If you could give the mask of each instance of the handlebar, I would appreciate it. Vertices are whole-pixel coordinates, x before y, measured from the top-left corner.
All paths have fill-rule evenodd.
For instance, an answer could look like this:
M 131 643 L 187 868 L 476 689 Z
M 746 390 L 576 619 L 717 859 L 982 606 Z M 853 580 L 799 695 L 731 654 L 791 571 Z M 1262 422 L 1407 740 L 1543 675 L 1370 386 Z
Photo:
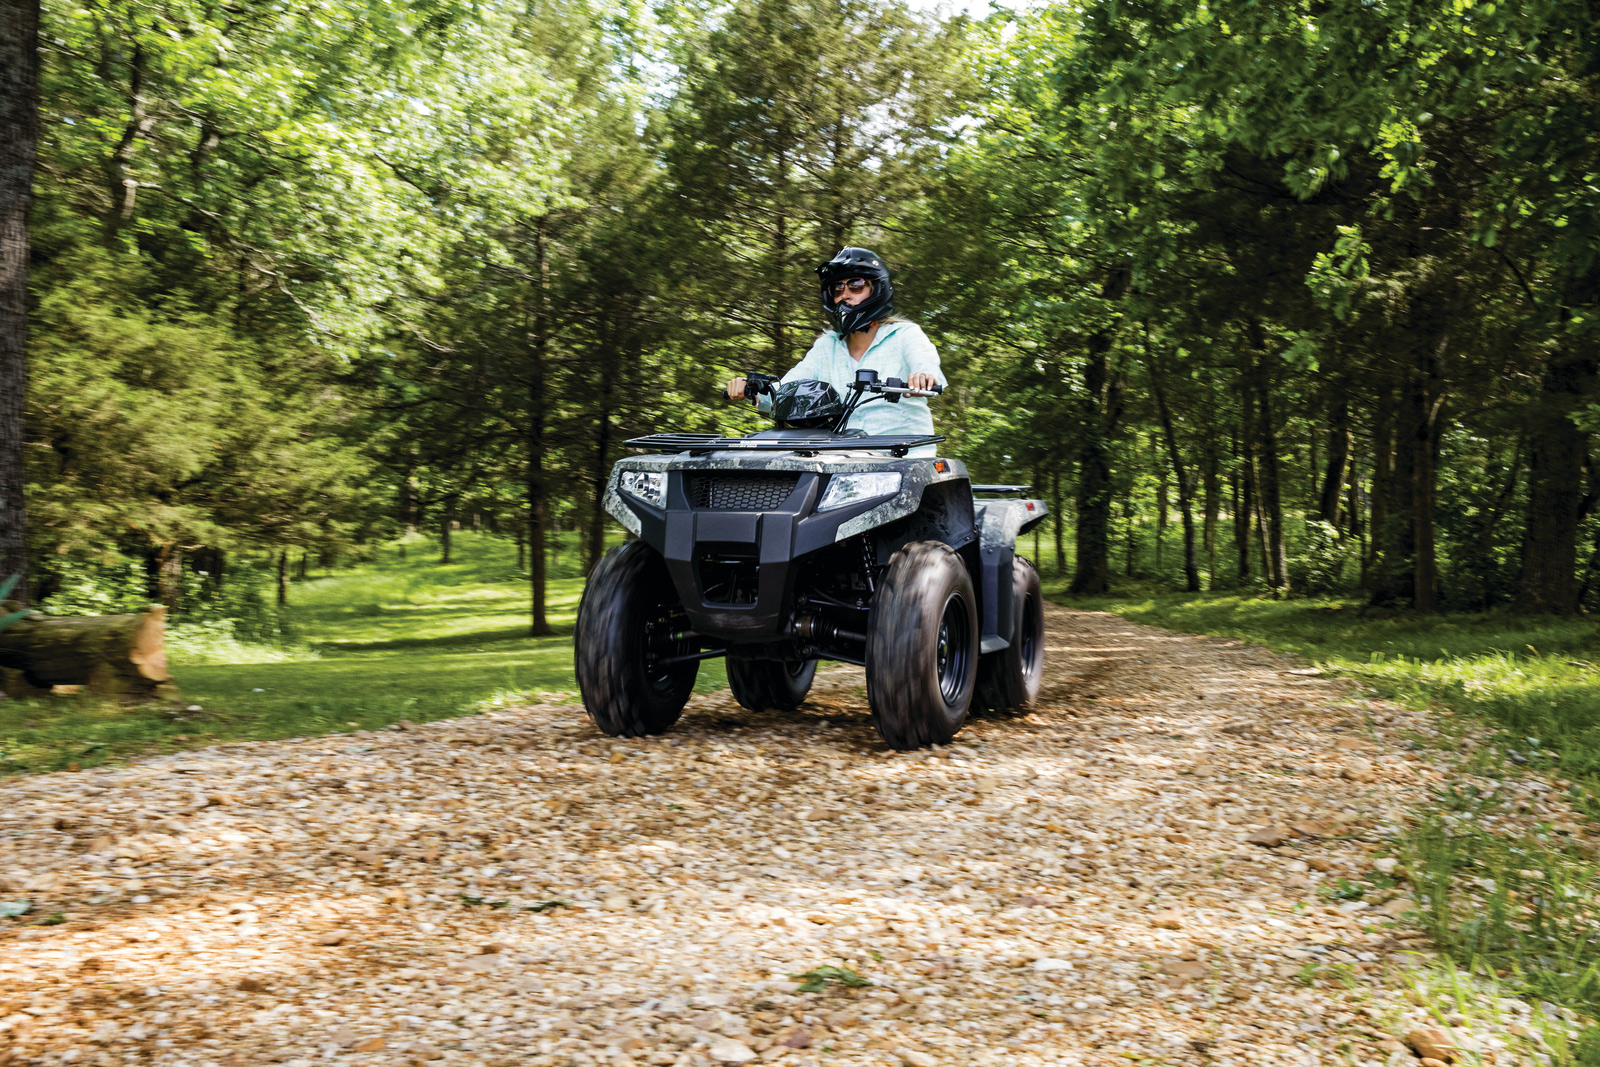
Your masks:
M 945 387 L 937 384 L 926 390 L 915 390 L 902 385 L 889 384 L 899 380 L 890 378 L 886 383 L 873 382 L 864 384 L 864 390 L 873 393 L 917 397 L 929 397 L 941 394 Z M 758 396 L 763 392 L 771 390 L 779 380 L 774 376 L 749 373 L 742 375 L 746 381 L 746 391 L 743 399 L 754 405 Z M 721 397 L 724 401 L 733 400 L 725 387 L 721 391 Z

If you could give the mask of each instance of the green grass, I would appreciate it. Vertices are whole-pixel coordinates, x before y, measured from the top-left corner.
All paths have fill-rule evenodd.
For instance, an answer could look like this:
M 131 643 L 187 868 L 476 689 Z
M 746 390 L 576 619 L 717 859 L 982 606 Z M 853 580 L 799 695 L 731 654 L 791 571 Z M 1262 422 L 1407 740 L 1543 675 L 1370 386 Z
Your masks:
M 401 720 L 426 721 L 465 714 L 501 703 L 532 699 L 576 699 L 570 637 L 583 579 L 559 577 L 548 584 L 548 614 L 555 636 L 528 638 L 528 581 L 517 572 L 515 546 L 498 538 L 460 534 L 456 539 L 453 563 L 442 565 L 436 545 L 413 537 L 402 560 L 398 545 L 381 547 L 372 563 L 295 584 L 291 591 L 292 621 L 304 644 L 287 662 L 259 662 L 262 650 L 234 644 L 200 645 L 202 663 L 184 662 L 182 644 L 173 650 L 172 669 L 183 694 L 176 703 L 124 708 L 77 696 L 0 703 L 0 773 L 95 765 L 133 755 L 230 740 L 277 738 L 381 727 Z M 726 684 L 721 662 L 702 663 L 697 689 L 707 692 Z
M 1488 724 L 1494 737 L 1462 764 L 1480 785 L 1463 778 L 1443 785 L 1396 846 L 1420 910 L 1419 922 L 1446 957 L 1475 980 L 1578 1011 L 1585 1021 L 1573 1041 L 1558 1044 L 1551 1058 L 1557 1064 L 1600 1065 L 1600 948 L 1600 857 L 1590 845 L 1552 825 L 1519 815 L 1519 799 L 1511 786 L 1529 770 L 1563 783 L 1563 799 L 1592 819 L 1600 814 L 1600 669 L 1593 660 L 1600 651 L 1600 624 L 1586 619 L 1525 617 L 1503 614 L 1416 616 L 1368 611 L 1358 601 L 1337 599 L 1282 601 L 1218 594 L 1159 594 L 1076 600 L 1075 605 L 1111 611 L 1134 621 L 1175 630 L 1245 639 L 1310 660 L 1325 669 L 1362 680 L 1385 696 L 1465 725 Z
M 1600 783 L 1600 663 L 1600 623 L 1583 618 L 1531 617 L 1502 613 L 1420 616 L 1365 610 L 1357 600 L 1319 599 L 1281 601 L 1225 594 L 1164 594 L 1147 596 L 1080 600 L 1081 606 L 1112 611 L 1134 621 L 1185 632 L 1228 636 L 1254 641 L 1364 681 L 1388 697 L 1422 707 L 1434 702 L 1452 711 L 1483 716 L 1520 748 L 1542 748 L 1559 759 L 1565 776 Z

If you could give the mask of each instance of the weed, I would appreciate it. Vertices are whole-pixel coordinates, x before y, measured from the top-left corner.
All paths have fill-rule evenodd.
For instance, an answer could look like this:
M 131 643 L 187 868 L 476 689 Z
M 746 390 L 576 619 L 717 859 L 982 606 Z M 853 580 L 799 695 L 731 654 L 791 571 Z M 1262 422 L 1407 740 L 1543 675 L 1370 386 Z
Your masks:
M 871 981 L 848 967 L 837 967 L 830 965 L 821 965 L 803 973 L 788 975 L 793 980 L 803 980 L 798 992 L 821 992 L 831 983 L 848 988 L 858 988 L 872 985 Z
M 569 908 L 572 906 L 569 902 L 557 899 L 540 901 L 530 905 L 526 906 L 524 910 L 535 913 L 544 913 L 554 909 L 564 907 Z

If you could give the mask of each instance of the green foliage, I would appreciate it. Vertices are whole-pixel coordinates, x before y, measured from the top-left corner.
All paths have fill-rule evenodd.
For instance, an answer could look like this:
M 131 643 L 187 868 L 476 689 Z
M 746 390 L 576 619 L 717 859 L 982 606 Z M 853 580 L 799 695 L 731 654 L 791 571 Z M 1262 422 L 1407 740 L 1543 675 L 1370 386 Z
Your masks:
M 436 547 L 420 537 L 409 542 L 403 560 L 396 545 L 379 549 L 372 561 L 340 573 L 297 583 L 289 615 L 303 645 L 286 648 L 239 643 L 230 647 L 202 646 L 203 661 L 191 660 L 185 643 L 170 641 L 169 658 L 182 695 L 178 704 L 106 705 L 85 696 L 0 701 L 0 773 L 53 770 L 75 763 L 88 767 L 131 756 L 229 740 L 268 739 L 381 727 L 405 720 L 423 722 L 467 714 L 521 700 L 575 699 L 570 629 L 581 592 L 581 577 L 562 577 L 551 582 L 551 616 L 557 632 L 549 638 L 526 638 L 525 578 L 517 572 L 515 547 L 502 538 L 461 534 L 453 563 L 440 564 Z M 726 684 L 720 661 L 702 665 L 696 689 L 709 692 Z M 576 541 L 570 534 L 563 558 L 576 560 Z
M 20 575 L 11 575 L 0 580 L 0 602 L 5 601 L 16 588 L 20 581 Z M 31 612 L 27 610 L 17 610 L 0 616 L 0 631 L 27 617 Z
M 1304 536 L 1298 553 L 1288 559 L 1292 589 L 1309 596 L 1324 596 L 1348 590 L 1351 586 L 1349 573 L 1355 557 L 1355 546 L 1337 528 L 1326 522 L 1314 519 L 1306 522 Z
M 839 967 L 831 965 L 822 965 L 799 974 L 791 974 L 789 978 L 801 981 L 798 992 L 821 992 L 831 984 L 846 988 L 859 988 L 872 985 L 871 981 L 847 967 Z

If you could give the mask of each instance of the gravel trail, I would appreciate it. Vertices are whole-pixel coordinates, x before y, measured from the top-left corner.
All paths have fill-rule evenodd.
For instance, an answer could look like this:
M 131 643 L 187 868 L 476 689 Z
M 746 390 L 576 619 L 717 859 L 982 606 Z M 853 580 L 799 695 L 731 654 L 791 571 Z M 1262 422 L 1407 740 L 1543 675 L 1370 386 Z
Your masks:
M 1394 1049 L 1374 1019 L 1397 981 L 1389 971 L 1411 935 L 1388 920 L 1404 903 L 1343 902 L 1317 890 L 1371 869 L 1381 835 L 1439 771 L 1405 739 L 1421 721 L 1254 647 L 1137 626 L 1110 615 L 1050 607 L 1048 675 L 1039 712 L 1020 718 L 976 721 L 943 750 L 897 755 L 874 737 L 859 668 L 827 669 L 800 714 L 744 713 L 725 691 L 695 699 L 675 733 L 646 741 L 605 739 L 572 706 L 536 706 L 375 733 L 220 746 L 117 768 L 0 781 L 0 901 L 32 900 L 28 916 L 0 920 L 0 1063 L 425 1064 L 1043 1064 L 1384 1062 Z M 801 993 L 791 976 L 825 966 L 847 968 L 872 984 Z

